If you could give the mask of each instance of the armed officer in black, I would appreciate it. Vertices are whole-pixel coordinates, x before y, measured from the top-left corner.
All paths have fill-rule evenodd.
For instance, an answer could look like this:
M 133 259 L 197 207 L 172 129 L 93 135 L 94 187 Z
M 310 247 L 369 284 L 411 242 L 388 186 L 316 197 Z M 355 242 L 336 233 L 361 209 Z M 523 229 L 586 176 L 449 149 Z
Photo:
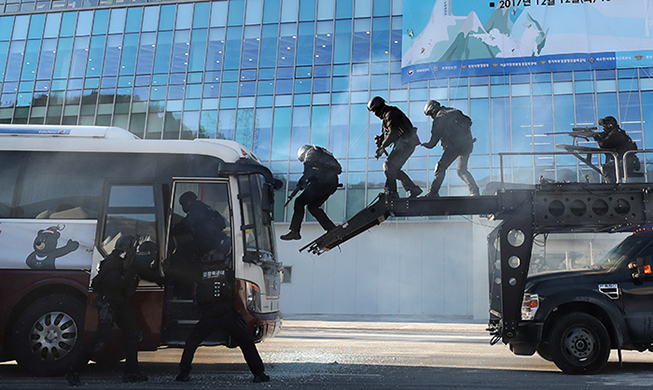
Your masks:
M 479 188 L 468 169 L 468 161 L 473 149 L 473 145 L 476 139 L 472 137 L 471 128 L 472 120 L 458 109 L 442 106 L 436 100 L 429 100 L 424 109 L 424 114 L 433 118 L 430 141 L 421 145 L 431 150 L 440 141 L 443 149 L 443 154 L 436 165 L 434 179 L 425 197 L 438 197 L 447 170 L 454 160 L 458 158 L 457 174 L 468 186 L 471 196 L 479 196 Z
M 185 267 L 189 268 L 190 272 L 176 272 L 173 277 L 188 278 L 196 284 L 195 300 L 202 313 L 200 320 L 193 329 L 186 342 L 179 366 L 180 371 L 175 380 L 185 382 L 189 381 L 193 357 L 200 344 L 212 333 L 220 329 L 226 331 L 232 339 L 236 340 L 254 377 L 254 382 L 263 382 L 271 380 L 265 373 L 264 366 L 253 341 L 246 329 L 246 323 L 242 315 L 234 309 L 235 278 L 231 264 L 230 237 L 224 232 L 227 222 L 221 215 L 199 200 L 193 192 L 186 192 L 180 198 L 180 203 L 187 216 L 172 229 L 176 234 L 187 234 L 191 236 L 193 252 L 186 252 Z
M 389 197 L 397 197 L 397 179 L 401 182 L 404 189 L 410 193 L 409 197 L 412 198 L 416 197 L 423 192 L 420 187 L 416 185 L 402 169 L 403 166 L 414 151 L 416 146 L 420 144 L 416 129 L 412 124 L 408 117 L 398 108 L 394 106 L 386 105 L 383 98 L 376 96 L 368 102 L 368 110 L 383 121 L 383 134 L 375 136 L 377 149 L 375 155 L 378 160 L 386 152 L 386 148 L 393 144 L 395 145 L 382 166 L 386 177 L 385 190 Z
M 125 369 L 122 382 L 139 382 L 148 380 L 147 376 L 141 373 L 138 360 L 138 346 L 142 340 L 142 332 L 129 302 L 135 291 L 140 279 L 136 262 L 136 248 L 138 241 L 132 236 L 123 236 L 117 242 L 115 248 L 100 264 L 99 272 L 93 280 L 92 286 L 97 295 L 98 322 L 95 340 L 80 356 L 78 360 L 65 375 L 70 385 L 75 386 L 82 385 L 78 374 L 85 367 L 92 356 L 103 351 L 111 337 L 111 330 L 115 322 L 120 329 L 125 339 Z
M 304 145 L 298 151 L 298 160 L 304 163 L 304 171 L 293 192 L 289 197 L 289 201 L 298 191 L 303 190 L 302 194 L 296 198 L 294 205 L 294 211 L 288 233 L 279 237 L 283 240 L 301 240 L 300 232 L 305 206 L 316 219 L 325 231 L 330 231 L 336 227 L 332 220 L 328 217 L 321 207 L 340 185 L 338 181 L 338 176 L 342 171 L 341 165 L 329 151 L 319 146 L 311 145 Z
M 623 174 L 623 162 L 624 154 L 630 150 L 637 150 L 637 145 L 624 130 L 620 128 L 616 119 L 611 116 L 607 116 L 599 120 L 599 125 L 603 127 L 603 131 L 598 133 L 593 136 L 600 148 L 611 150 L 619 156 L 617 161 L 622 176 Z M 606 163 L 602 165 L 602 173 L 608 183 L 616 183 L 616 177 L 614 156 L 610 155 L 606 155 Z M 627 169 L 629 174 L 640 170 L 640 162 L 638 158 L 635 154 L 629 154 L 627 158 Z

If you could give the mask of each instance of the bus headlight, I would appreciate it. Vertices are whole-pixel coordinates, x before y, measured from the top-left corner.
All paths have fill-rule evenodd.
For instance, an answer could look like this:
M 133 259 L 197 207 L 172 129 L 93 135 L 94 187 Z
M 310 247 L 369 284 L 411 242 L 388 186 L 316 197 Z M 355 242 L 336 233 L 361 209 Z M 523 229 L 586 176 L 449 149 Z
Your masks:
M 539 298 L 537 294 L 524 293 L 522 304 L 521 313 L 521 319 L 525 321 L 533 320 L 537 311 L 539 308 Z
M 254 283 L 250 282 L 246 282 L 246 303 L 248 311 L 253 312 L 261 312 L 261 298 L 260 289 L 258 285 Z

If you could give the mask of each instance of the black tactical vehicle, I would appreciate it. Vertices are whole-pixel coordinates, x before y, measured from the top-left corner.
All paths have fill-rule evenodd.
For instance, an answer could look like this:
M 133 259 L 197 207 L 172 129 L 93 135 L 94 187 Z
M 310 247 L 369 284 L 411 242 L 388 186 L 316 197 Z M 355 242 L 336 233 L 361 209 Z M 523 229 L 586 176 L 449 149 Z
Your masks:
M 617 349 L 621 360 L 621 350 L 653 350 L 653 229 L 640 229 L 620 243 L 599 262 L 588 269 L 540 274 L 528 278 L 525 286 L 521 318 L 514 337 L 509 342 L 511 350 L 518 355 L 532 355 L 536 352 L 545 359 L 554 362 L 563 372 L 571 374 L 591 374 L 600 371 L 607 362 L 611 349 Z

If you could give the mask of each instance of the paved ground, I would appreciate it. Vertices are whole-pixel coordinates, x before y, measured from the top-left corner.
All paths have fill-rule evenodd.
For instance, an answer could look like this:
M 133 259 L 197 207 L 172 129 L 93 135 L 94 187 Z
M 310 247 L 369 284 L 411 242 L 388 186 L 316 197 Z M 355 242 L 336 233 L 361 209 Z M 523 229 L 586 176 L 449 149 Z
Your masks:
M 91 365 L 83 375 L 84 389 L 206 389 L 210 388 L 299 390 L 308 389 L 349 389 L 353 390 L 402 389 L 607 389 L 621 388 L 636 389 L 653 388 L 653 355 L 647 353 L 625 352 L 623 368 L 617 361 L 615 352 L 603 373 L 592 376 L 570 376 L 561 373 L 555 365 L 536 356 L 528 357 L 515 356 L 502 345 L 490 346 L 484 323 L 461 320 L 424 319 L 432 322 L 390 321 L 386 318 L 360 318 L 364 321 L 353 321 L 349 318 L 307 317 L 303 319 L 286 319 L 280 335 L 257 345 L 273 381 L 255 385 L 238 349 L 228 349 L 224 347 L 205 347 L 198 349 L 190 383 L 174 382 L 181 349 L 165 349 L 140 353 L 143 371 L 150 376 L 150 381 L 140 384 L 124 384 L 120 382 L 121 366 L 112 370 Z M 0 388 L 26 389 L 69 388 L 63 378 L 34 378 L 11 362 L 0 365 Z

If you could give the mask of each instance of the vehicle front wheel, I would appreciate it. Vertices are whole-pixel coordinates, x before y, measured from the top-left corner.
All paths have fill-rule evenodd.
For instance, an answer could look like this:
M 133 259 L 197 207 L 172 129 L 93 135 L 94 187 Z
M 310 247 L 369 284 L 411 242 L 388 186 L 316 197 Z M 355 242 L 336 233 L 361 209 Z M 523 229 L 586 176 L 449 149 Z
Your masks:
M 43 376 L 63 375 L 77 358 L 82 351 L 81 336 L 83 332 L 85 315 L 85 305 L 73 296 L 64 294 L 55 294 L 38 300 L 29 306 L 19 317 L 13 328 L 13 346 L 16 359 L 20 366 L 31 374 Z
M 570 313 L 557 320 L 552 329 L 549 339 L 549 353 L 555 365 L 567 374 L 593 374 L 598 372 L 606 365 L 610 352 L 610 337 L 604 325 L 595 317 L 586 313 Z

